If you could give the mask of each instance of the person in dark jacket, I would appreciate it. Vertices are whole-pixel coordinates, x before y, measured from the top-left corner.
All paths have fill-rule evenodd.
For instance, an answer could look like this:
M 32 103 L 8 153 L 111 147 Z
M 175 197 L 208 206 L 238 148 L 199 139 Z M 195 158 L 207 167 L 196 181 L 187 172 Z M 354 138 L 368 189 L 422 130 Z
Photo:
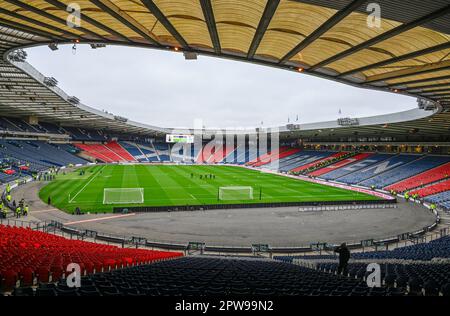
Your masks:
M 342 272 L 345 276 L 346 275 L 348 274 L 348 262 L 350 258 L 350 252 L 347 246 L 346 247 L 346 243 L 342 243 L 340 246 L 335 248 L 334 251 L 335 252 L 339 254 L 339 261 L 338 272 L 339 276 Z

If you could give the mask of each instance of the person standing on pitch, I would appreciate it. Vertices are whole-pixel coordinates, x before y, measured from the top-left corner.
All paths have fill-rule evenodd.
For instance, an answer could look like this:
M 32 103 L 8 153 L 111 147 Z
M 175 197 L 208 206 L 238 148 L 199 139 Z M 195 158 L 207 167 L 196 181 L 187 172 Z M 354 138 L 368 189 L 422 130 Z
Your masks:
M 337 272 L 339 276 L 342 272 L 345 275 L 349 274 L 348 273 L 348 262 L 350 258 L 350 252 L 347 246 L 346 247 L 346 243 L 342 243 L 340 246 L 335 248 L 334 252 L 339 254 L 339 264 Z

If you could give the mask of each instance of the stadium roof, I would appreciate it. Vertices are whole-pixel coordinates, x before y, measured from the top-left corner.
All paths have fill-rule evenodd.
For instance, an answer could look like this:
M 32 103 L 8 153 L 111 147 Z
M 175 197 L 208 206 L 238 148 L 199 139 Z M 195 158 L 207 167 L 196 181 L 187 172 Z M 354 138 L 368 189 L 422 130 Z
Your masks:
M 165 129 L 116 120 L 117 125 L 111 126 L 111 117 L 61 98 L 51 89 L 6 61 L 8 53 L 17 48 L 38 45 L 72 43 L 100 43 L 135 46 L 195 53 L 255 63 L 317 76 L 361 87 L 421 97 L 438 102 L 442 108 L 450 107 L 450 0 L 425 1 L 421 0 L 398 1 L 394 0 L 379 0 L 381 23 L 380 27 L 368 24 L 370 1 L 356 0 L 294 0 L 80 0 L 75 2 L 81 6 L 81 26 L 75 28 L 67 26 L 68 6 L 73 0 L 2 0 L 0 4 L 0 51 L 6 59 L 0 63 L 0 114 L 37 115 L 43 119 L 55 119 L 64 124 L 86 124 L 90 121 L 94 126 L 124 131 L 125 125 L 132 132 L 156 131 L 164 133 Z M 448 134 L 448 127 L 440 131 Z

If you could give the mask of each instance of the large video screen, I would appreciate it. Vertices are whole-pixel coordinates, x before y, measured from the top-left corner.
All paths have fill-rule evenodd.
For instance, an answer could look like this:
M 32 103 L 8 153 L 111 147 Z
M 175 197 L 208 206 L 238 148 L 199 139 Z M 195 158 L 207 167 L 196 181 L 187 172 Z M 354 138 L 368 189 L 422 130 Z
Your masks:
M 179 135 L 167 134 L 166 137 L 166 142 L 169 143 L 194 143 L 194 136 L 192 135 Z

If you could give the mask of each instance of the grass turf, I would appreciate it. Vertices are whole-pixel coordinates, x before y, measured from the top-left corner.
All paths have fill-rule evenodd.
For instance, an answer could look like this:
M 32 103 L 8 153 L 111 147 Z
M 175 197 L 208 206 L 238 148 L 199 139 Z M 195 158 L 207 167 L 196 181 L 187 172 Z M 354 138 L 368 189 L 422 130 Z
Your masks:
M 370 195 L 303 181 L 286 177 L 233 166 L 208 166 L 194 165 L 190 166 L 136 165 L 100 165 L 85 168 L 85 175 L 80 175 L 79 169 L 64 175 L 60 174 L 56 179 L 41 189 L 39 196 L 45 203 L 50 195 L 52 204 L 60 209 L 71 212 L 78 206 L 84 212 L 111 212 L 114 206 L 126 206 L 122 205 L 103 205 L 104 188 L 144 188 L 144 204 L 131 204 L 127 206 L 163 206 L 186 205 L 255 203 L 288 202 L 333 201 L 376 200 L 379 198 Z M 225 186 L 252 186 L 254 193 L 254 200 L 218 200 L 218 189 Z M 216 179 L 200 179 L 200 175 L 214 174 Z

